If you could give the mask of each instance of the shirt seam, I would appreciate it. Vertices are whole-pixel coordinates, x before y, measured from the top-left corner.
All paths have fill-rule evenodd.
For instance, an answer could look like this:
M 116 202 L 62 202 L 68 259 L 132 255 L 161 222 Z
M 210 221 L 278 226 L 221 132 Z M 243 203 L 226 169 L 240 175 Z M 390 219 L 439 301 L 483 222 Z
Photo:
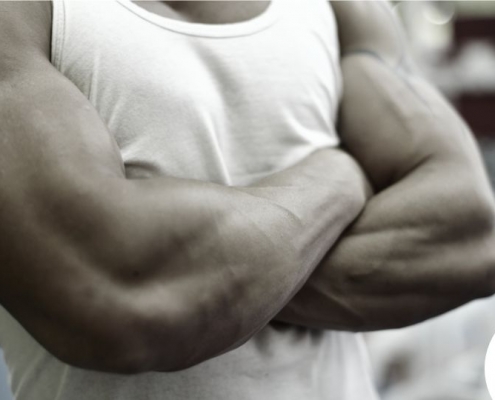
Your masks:
M 209 32 L 206 30 L 203 32 L 196 32 L 192 30 L 196 29 L 191 25 L 191 31 L 184 29 L 177 29 L 164 23 L 161 23 L 153 17 L 148 18 L 144 13 L 138 12 L 121 0 L 115 0 L 118 4 L 136 16 L 145 21 L 165 30 L 181 35 L 200 38 L 211 39 L 230 39 L 238 37 L 244 37 L 251 36 L 266 30 L 275 25 L 281 16 L 281 8 L 279 4 L 271 6 L 277 6 L 277 8 L 274 12 L 278 13 L 271 16 L 271 20 L 268 20 L 265 24 L 254 29 L 250 26 L 246 26 L 246 32 L 238 31 L 229 32 L 229 30 L 236 23 L 229 24 L 223 32 L 219 30 L 215 33 Z M 241 24 L 248 23 L 250 21 L 238 23 Z M 202 25 L 200 24 L 190 23 L 193 25 Z
M 52 27 L 52 44 L 51 61 L 54 66 L 59 70 L 61 70 L 62 62 L 63 44 L 65 37 L 65 5 L 63 0 L 52 0 L 52 15 L 53 20 Z

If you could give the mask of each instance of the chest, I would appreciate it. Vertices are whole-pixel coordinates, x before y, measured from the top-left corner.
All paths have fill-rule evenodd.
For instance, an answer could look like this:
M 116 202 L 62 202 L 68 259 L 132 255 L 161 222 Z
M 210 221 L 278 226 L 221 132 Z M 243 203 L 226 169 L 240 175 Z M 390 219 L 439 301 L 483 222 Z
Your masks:
M 116 7 L 113 13 L 83 14 L 67 29 L 66 46 L 61 70 L 90 100 L 115 137 L 128 167 L 139 177 L 156 173 L 223 182 L 244 183 L 293 163 L 293 159 L 322 146 L 336 144 L 334 125 L 340 89 L 340 78 L 335 34 L 331 25 L 315 18 L 312 24 L 299 18 L 297 13 L 285 15 L 271 25 L 250 27 L 249 34 L 236 30 L 233 35 L 205 36 L 175 31 L 175 24 L 164 26 L 155 19 L 142 18 L 123 7 Z
M 124 46 L 117 40 L 102 40 L 96 49 L 84 53 L 89 66 L 78 66 L 79 84 L 90 97 L 91 101 L 102 111 L 116 102 L 130 108 L 146 108 L 151 113 L 159 113 L 169 120 L 184 117 L 184 123 L 188 122 L 195 111 L 209 115 L 214 120 L 224 118 L 227 113 L 230 120 L 224 120 L 223 124 L 259 119 L 269 119 L 291 114 L 306 122 L 306 114 L 329 121 L 337 110 L 340 79 L 336 54 L 332 51 L 331 42 L 324 43 L 310 31 L 289 32 L 236 38 L 225 40 L 212 40 L 176 35 L 158 30 L 153 26 L 145 25 L 139 33 L 131 36 L 121 32 L 114 32 L 113 37 L 127 38 Z

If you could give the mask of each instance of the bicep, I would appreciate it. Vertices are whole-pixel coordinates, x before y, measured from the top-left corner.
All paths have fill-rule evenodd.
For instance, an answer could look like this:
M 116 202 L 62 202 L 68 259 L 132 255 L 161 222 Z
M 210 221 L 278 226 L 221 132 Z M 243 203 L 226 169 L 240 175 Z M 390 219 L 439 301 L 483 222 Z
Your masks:
M 0 9 L 0 85 L 0 128 L 3 141 L 1 163 L 2 170 L 13 169 L 17 171 L 14 180 L 19 181 L 19 175 L 30 175 L 25 169 L 36 168 L 38 175 L 46 169 L 61 170 L 79 164 L 76 168 L 84 167 L 90 172 L 91 165 L 98 166 L 120 173 L 122 168 L 117 147 L 97 113 L 83 94 L 50 63 L 51 19 L 51 4 L 47 2 L 0 2 Z
M 381 189 L 396 182 L 423 163 L 433 158 L 447 162 L 454 159 L 479 170 L 480 166 L 478 154 L 468 128 L 444 98 L 411 67 L 399 22 L 385 2 L 336 2 L 334 6 L 339 24 L 339 31 L 342 48 L 342 66 L 344 81 L 344 91 L 340 112 L 340 129 L 344 143 L 349 151 L 363 166 L 377 189 Z
M 86 338 L 94 336 L 104 337 L 110 331 L 104 318 L 90 314 L 104 303 L 104 311 L 122 315 L 124 307 L 115 303 L 117 290 L 110 280 L 94 269 L 90 269 L 92 253 L 81 250 L 95 248 L 77 244 L 101 241 L 95 222 L 102 213 L 103 194 L 111 189 L 105 183 L 111 175 L 118 180 L 124 179 L 119 153 L 114 142 L 95 110 L 77 88 L 51 65 L 49 58 L 49 47 L 51 24 L 49 3 L 0 2 L 0 156 L 0 302 L 35 338 L 52 352 L 65 359 L 69 349 L 79 352 L 84 363 L 89 352 Z M 109 346 L 116 336 L 109 333 L 102 347 Z
M 28 231 L 65 221 L 69 225 L 73 219 L 67 206 L 85 202 L 95 193 L 102 193 L 101 188 L 110 176 L 124 178 L 122 163 L 117 146 L 94 108 L 81 92 L 49 62 L 49 43 L 51 27 L 49 10 L 43 3 L 23 4 L 12 2 L 0 4 L 0 32 L 3 36 L 0 45 L 0 133 L 2 144 L 0 151 L 0 187 L 9 189 L 1 191 L 1 223 L 0 231 L 4 237 L 15 239 L 19 230 L 14 228 L 20 214 L 31 216 L 25 219 L 23 235 L 29 235 Z
M 106 186 L 111 175 L 115 181 L 124 179 L 119 153 L 114 142 L 94 108 L 75 86 L 50 64 L 46 40 L 35 40 L 36 32 L 40 38 L 50 29 L 49 18 L 36 18 L 46 10 L 38 3 L 31 5 L 19 5 L 14 2 L 1 4 L 0 29 L 6 35 L 0 43 L 0 105 L 0 188 L 0 231 L 4 244 L 0 256 L 0 287 L 2 302 L 18 287 L 8 282 L 17 275 L 37 273 L 36 265 L 40 265 L 45 258 L 53 259 L 66 256 L 75 243 L 81 243 L 80 239 L 91 230 L 87 221 L 96 221 L 98 213 L 102 214 L 105 192 L 100 189 Z M 29 241 L 31 251 L 26 253 L 19 249 L 19 245 Z

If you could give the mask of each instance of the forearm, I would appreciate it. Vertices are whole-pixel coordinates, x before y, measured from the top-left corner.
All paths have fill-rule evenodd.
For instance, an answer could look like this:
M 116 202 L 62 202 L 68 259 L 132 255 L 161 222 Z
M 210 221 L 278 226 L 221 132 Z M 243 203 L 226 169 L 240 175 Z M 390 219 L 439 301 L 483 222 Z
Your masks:
M 251 188 L 229 188 L 203 182 L 163 178 L 135 181 L 126 180 L 115 144 L 94 110 L 70 83 L 49 70 L 4 82 L 6 89 L 0 93 L 0 112 L 5 140 L 1 161 L 3 186 L 10 189 L 2 194 L 0 233 L 4 239 L 0 256 L 0 301 L 38 341 L 62 360 L 83 367 L 114 371 L 169 370 L 187 367 L 241 344 L 268 322 L 304 282 L 327 249 L 359 212 L 364 203 L 358 168 L 351 158 L 336 150 L 325 150 L 315 153 L 298 165 L 270 177 Z M 24 243 L 29 243 L 29 252 L 23 249 Z
M 160 182 L 147 181 L 135 182 L 139 187 L 139 206 L 148 210 L 156 210 L 157 224 L 143 226 L 139 247 L 147 249 L 144 254 L 157 253 L 149 244 L 157 243 L 155 238 L 173 234 L 176 239 L 166 241 L 175 247 L 162 251 L 163 258 L 147 264 L 140 263 L 131 269 L 141 267 L 138 296 L 142 302 L 142 310 L 154 309 L 157 314 L 169 315 L 170 310 L 160 304 L 160 293 L 149 289 L 160 287 L 160 291 L 169 291 L 166 298 L 173 298 L 179 307 L 173 327 L 169 327 L 180 341 L 171 346 L 160 347 L 164 327 L 158 317 L 147 334 L 153 333 L 148 346 L 154 357 L 152 369 L 171 369 L 166 363 L 175 362 L 173 369 L 187 367 L 240 345 L 269 322 L 273 317 L 301 287 L 330 246 L 359 212 L 364 203 L 364 195 L 356 180 L 355 164 L 346 171 L 346 163 L 353 162 L 349 157 L 335 150 L 325 150 L 314 154 L 296 166 L 266 179 L 254 188 L 231 189 L 198 182 L 198 190 L 192 193 L 192 183 L 178 182 L 177 192 L 169 186 L 166 193 L 158 196 Z M 165 211 L 162 199 L 166 196 L 168 205 Z
M 493 248 L 493 221 L 486 218 L 489 213 L 481 203 L 478 210 L 472 209 L 472 194 L 462 182 L 467 172 L 461 168 L 445 170 L 441 165 L 416 170 L 396 184 L 375 196 L 367 205 L 362 215 L 340 240 L 315 271 L 303 288 L 275 318 L 281 321 L 316 328 L 358 331 L 376 330 L 402 327 L 419 322 L 450 310 L 471 300 L 493 294 L 495 290 L 495 252 Z M 459 180 L 462 186 L 446 185 L 453 173 Z
M 366 217 L 356 227 L 356 231 L 334 260 L 335 270 L 340 269 L 342 278 L 335 288 L 338 293 L 348 293 L 346 305 L 358 318 L 357 330 L 371 330 L 397 328 L 417 323 L 451 310 L 472 300 L 495 294 L 495 253 L 493 243 L 495 238 L 493 205 L 486 193 L 481 193 L 478 184 L 473 182 L 473 172 L 465 169 L 465 165 L 446 165 L 440 162 L 429 162 L 375 198 Z M 357 250 L 358 246 L 364 248 L 367 262 L 349 253 Z M 360 244 L 357 238 L 359 231 L 363 232 Z
M 378 193 L 367 205 L 362 215 L 327 256 L 301 291 L 276 318 L 284 321 L 303 325 L 338 329 L 361 330 L 380 329 L 408 325 L 444 312 L 475 298 L 489 295 L 495 291 L 494 277 L 495 255 L 492 249 L 494 208 L 493 197 L 477 148 L 468 128 L 455 112 L 435 90 L 420 78 L 411 73 L 400 61 L 403 57 L 397 54 L 397 33 L 381 36 L 370 46 L 374 34 L 366 30 L 366 20 L 376 13 L 386 28 L 393 27 L 393 20 L 385 25 L 387 12 L 372 2 L 345 4 L 337 1 L 334 8 L 345 13 L 352 7 L 357 7 L 362 20 L 354 28 L 354 37 L 344 31 L 352 24 L 337 12 L 343 23 L 345 50 L 349 52 L 343 57 L 344 95 L 341 106 L 340 128 L 345 147 L 363 166 Z
M 107 181 L 104 187 L 117 198 L 104 200 L 105 208 L 95 213 L 94 204 L 83 202 L 75 212 L 73 202 L 62 202 L 70 206 L 71 222 L 70 227 L 56 226 L 57 233 L 47 232 L 31 244 L 31 255 L 36 255 L 39 268 L 30 268 L 31 283 L 44 279 L 43 292 L 26 281 L 27 299 L 11 310 L 38 340 L 63 360 L 84 367 L 120 371 L 122 360 L 112 357 L 102 360 L 88 349 L 101 349 L 99 345 L 93 347 L 95 324 L 101 324 L 103 331 L 113 325 L 116 335 L 124 329 L 128 333 L 130 342 L 138 342 L 139 351 L 131 346 L 129 354 L 135 353 L 129 363 L 139 362 L 137 368 L 145 370 L 167 370 L 184 368 L 219 354 L 244 342 L 269 321 L 303 284 L 326 250 L 359 212 L 360 202 L 334 179 L 321 173 L 332 162 L 322 153 L 285 172 L 283 177 L 267 179 L 265 183 L 275 185 L 256 188 L 253 194 L 247 187 L 240 191 L 204 183 L 162 179 L 127 182 L 114 186 Z M 75 251 L 84 257 L 84 264 L 75 264 L 69 257 Z M 274 202 L 271 197 L 287 197 L 282 206 Z M 15 274 L 19 277 L 29 266 L 24 264 Z M 9 308 L 12 299 L 4 295 L 5 305 Z M 64 222 L 65 216 L 59 214 L 56 220 Z M 47 297 L 47 293 L 58 293 L 56 298 Z M 25 309 L 31 303 L 38 304 L 33 309 Z M 81 232 L 90 240 L 83 242 Z M 79 232 L 75 237 L 74 226 Z

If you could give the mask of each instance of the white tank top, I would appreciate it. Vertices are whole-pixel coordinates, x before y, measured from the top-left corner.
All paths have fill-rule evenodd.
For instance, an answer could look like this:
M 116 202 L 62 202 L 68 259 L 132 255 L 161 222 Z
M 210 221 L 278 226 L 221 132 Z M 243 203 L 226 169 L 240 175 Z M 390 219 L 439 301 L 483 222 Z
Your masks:
M 336 145 L 338 141 L 334 126 L 341 89 L 338 46 L 335 19 L 326 0 L 275 0 L 262 15 L 245 22 L 221 25 L 198 24 L 164 18 L 146 11 L 128 0 L 108 1 L 71 1 L 55 0 L 54 4 L 52 54 L 52 63 L 83 92 L 96 108 L 120 146 L 129 177 L 142 178 L 164 175 L 212 181 L 227 185 L 245 185 L 297 162 L 317 148 Z M 0 339 L 11 374 L 12 389 L 18 400 L 374 400 L 364 345 L 360 336 L 352 333 L 313 330 L 272 323 L 240 348 L 186 370 L 172 373 L 151 373 L 129 376 L 88 371 L 66 365 L 48 354 L 5 310 L 0 307 Z

